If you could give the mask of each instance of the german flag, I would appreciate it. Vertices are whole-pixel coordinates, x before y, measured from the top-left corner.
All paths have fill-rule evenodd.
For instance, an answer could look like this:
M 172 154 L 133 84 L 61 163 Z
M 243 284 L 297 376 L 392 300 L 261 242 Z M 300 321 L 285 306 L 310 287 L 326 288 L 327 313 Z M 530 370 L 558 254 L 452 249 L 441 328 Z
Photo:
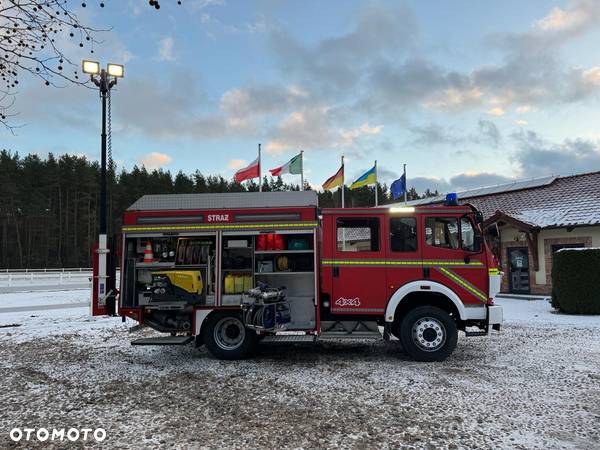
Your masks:
M 332 176 L 325 181 L 322 186 L 324 190 L 328 190 L 330 191 L 344 184 L 344 165 L 342 165 L 338 171 Z

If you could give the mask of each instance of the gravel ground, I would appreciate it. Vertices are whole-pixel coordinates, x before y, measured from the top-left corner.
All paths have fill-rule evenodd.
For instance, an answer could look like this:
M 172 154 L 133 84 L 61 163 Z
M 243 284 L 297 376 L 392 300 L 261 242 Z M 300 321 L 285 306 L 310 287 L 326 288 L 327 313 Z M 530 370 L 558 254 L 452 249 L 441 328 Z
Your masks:
M 454 354 L 444 363 L 416 363 L 409 360 L 394 342 L 341 342 L 295 345 L 262 345 L 254 360 L 221 362 L 192 347 L 130 347 L 129 340 L 152 332 L 145 330 L 132 335 L 120 321 L 104 319 L 99 323 L 65 309 L 66 318 L 31 318 L 54 323 L 40 339 L 35 336 L 36 325 L 0 328 L 0 448 L 49 448 L 52 444 L 33 442 L 14 444 L 8 436 L 11 428 L 106 428 L 107 436 L 103 448 L 360 448 L 472 449 L 477 448 L 557 449 L 600 449 L 600 322 L 571 325 L 540 322 L 529 324 L 517 321 L 508 322 L 503 331 L 488 338 L 461 338 Z M 54 442 L 55 447 L 65 447 L 65 442 Z

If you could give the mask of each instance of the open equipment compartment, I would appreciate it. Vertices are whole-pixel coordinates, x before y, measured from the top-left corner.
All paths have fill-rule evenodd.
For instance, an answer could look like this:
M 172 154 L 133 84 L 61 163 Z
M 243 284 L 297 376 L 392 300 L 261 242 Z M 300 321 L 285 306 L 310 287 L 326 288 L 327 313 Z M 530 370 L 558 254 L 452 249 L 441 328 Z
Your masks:
M 173 236 L 155 233 L 151 235 L 140 235 L 132 234 L 124 236 L 124 246 L 123 261 L 125 269 L 121 302 L 121 308 L 141 308 L 144 322 L 161 331 L 175 332 L 191 330 L 191 317 L 195 306 L 215 305 L 215 279 L 216 233 Z
M 240 306 L 244 299 L 243 293 L 262 283 L 272 288 L 285 287 L 286 299 L 290 308 L 290 320 L 281 331 L 314 330 L 316 325 L 316 288 L 315 253 L 314 249 L 315 235 L 313 230 L 278 230 L 276 226 L 268 232 L 223 232 L 222 242 L 222 266 L 221 271 L 222 289 L 221 304 L 228 306 Z
M 310 231 L 300 232 L 279 231 L 273 234 L 262 234 L 257 237 L 257 247 L 255 253 L 255 278 L 257 282 L 262 282 L 273 287 L 285 287 L 286 297 L 290 307 L 290 316 L 291 320 L 286 326 L 286 330 L 303 330 L 314 329 L 316 322 L 315 289 L 316 283 L 314 241 L 314 233 Z

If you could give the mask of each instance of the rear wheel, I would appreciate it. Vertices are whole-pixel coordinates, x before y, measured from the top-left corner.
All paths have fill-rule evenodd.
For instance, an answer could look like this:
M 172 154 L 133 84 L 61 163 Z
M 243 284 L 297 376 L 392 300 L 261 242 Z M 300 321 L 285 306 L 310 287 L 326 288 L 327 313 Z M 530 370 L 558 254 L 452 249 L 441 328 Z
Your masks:
M 414 359 L 418 361 L 441 361 L 445 359 L 452 353 L 456 346 L 458 335 L 456 324 L 447 312 L 437 307 L 431 306 L 420 306 L 409 311 L 403 318 L 400 324 L 399 335 L 402 346 L 407 353 Z
M 232 360 L 241 359 L 249 355 L 255 348 L 257 341 L 257 334 L 252 330 L 246 329 L 241 319 L 240 314 L 234 313 L 215 313 L 208 317 L 207 322 L 203 328 L 203 341 L 211 354 L 219 359 Z

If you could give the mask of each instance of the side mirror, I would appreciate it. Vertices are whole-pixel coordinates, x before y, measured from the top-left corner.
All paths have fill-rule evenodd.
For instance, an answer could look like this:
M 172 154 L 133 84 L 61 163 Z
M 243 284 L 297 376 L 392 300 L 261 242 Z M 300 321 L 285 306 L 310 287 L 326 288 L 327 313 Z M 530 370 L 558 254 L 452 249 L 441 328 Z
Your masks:
M 476 233 L 474 237 L 473 246 L 473 252 L 476 253 L 480 253 L 482 250 L 482 246 L 483 242 L 481 234 L 477 233 Z
M 477 224 L 482 224 L 484 221 L 483 213 L 480 211 L 476 211 L 475 214 L 475 220 Z
M 485 230 L 487 235 L 495 238 L 499 237 L 500 234 L 499 229 L 497 223 L 494 223 L 486 228 L 486 230 Z

